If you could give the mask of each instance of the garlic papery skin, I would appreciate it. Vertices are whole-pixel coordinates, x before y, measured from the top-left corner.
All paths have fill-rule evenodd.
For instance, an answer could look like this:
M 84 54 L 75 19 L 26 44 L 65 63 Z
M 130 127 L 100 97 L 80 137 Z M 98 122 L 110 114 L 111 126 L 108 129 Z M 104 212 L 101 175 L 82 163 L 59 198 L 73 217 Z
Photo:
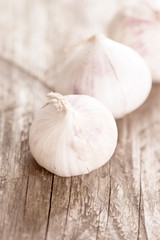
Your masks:
M 154 0 L 152 1 L 143 1 L 143 3 L 139 3 L 135 1 L 134 3 L 126 5 L 120 10 L 112 21 L 109 27 L 108 32 L 108 36 L 112 39 L 119 42 L 127 45 L 135 50 L 143 57 L 151 71 L 153 80 L 155 82 L 160 82 L 160 69 L 159 65 L 160 61 L 160 9 L 158 5 L 157 6 Z M 160 0 L 159 3 L 160 5 Z
M 98 34 L 85 41 L 80 45 L 68 52 L 68 58 L 66 62 L 62 67 L 60 72 L 54 84 L 56 91 L 62 94 L 84 94 L 92 96 L 96 98 L 109 108 L 115 118 L 120 118 L 139 107 L 147 98 L 151 89 L 152 81 L 150 72 L 146 64 L 140 55 L 130 48 L 117 42 L 111 40 L 100 34 Z
M 50 100 L 38 113 L 33 122 L 30 128 L 29 137 L 29 143 L 31 152 L 38 163 L 47 170 L 60 176 L 66 177 L 86 174 L 104 165 L 112 156 L 115 150 L 117 142 L 117 129 L 115 121 L 112 115 L 108 109 L 96 99 L 85 95 L 69 95 L 63 96 L 57 93 L 49 93 Z

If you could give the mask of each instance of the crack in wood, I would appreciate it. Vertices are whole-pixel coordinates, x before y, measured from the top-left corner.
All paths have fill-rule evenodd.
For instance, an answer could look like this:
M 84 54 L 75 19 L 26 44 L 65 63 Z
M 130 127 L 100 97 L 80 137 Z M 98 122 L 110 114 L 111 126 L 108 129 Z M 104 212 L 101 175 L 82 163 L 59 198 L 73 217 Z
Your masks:
M 66 228 L 68 219 L 69 211 L 69 209 L 71 198 L 72 184 L 72 178 L 71 176 L 71 181 L 70 188 L 69 197 L 67 210 L 66 217 L 65 226 L 64 227 L 64 231 L 63 235 L 62 240 L 64 240 Z
M 143 198 L 142 191 L 142 181 L 141 177 L 142 173 L 142 155 L 143 147 L 141 147 L 140 162 L 140 171 L 139 184 L 140 188 L 139 191 L 140 189 L 139 196 L 138 212 L 138 227 L 137 236 L 137 240 L 140 240 L 141 238 L 140 230 L 142 219 L 141 211 L 143 207 L 143 215 L 144 213 L 144 205 L 142 203 L 142 196 Z M 145 239 L 148 240 L 147 232 L 145 223 L 144 216 L 143 217 L 143 223 L 145 234 Z M 143 132 L 144 134 L 144 131 Z
M 50 216 L 51 212 L 52 202 L 53 189 L 54 177 L 54 173 L 52 176 L 51 188 L 50 195 L 49 207 L 48 211 L 48 215 L 46 229 L 45 236 L 44 240 L 47 240 L 48 231 L 49 227 Z
M 137 240 L 139 240 L 140 235 L 140 231 L 141 219 L 141 199 L 142 195 L 141 182 L 141 173 L 140 175 L 140 194 L 139 199 L 138 212 L 138 229 Z
M 138 219 L 138 229 L 137 240 L 138 240 L 142 239 L 140 237 L 140 228 L 142 219 L 141 212 L 142 206 L 143 208 L 143 214 L 144 212 L 144 208 L 142 204 L 142 191 L 141 180 L 141 176 L 140 178 L 140 197 L 139 202 L 139 206 L 138 210 L 139 208 Z M 145 240 L 148 240 L 148 237 L 145 223 L 144 218 L 143 216 L 143 224 L 145 236 Z
M 99 231 L 100 225 L 100 217 L 102 212 L 102 208 L 100 206 L 99 216 L 97 229 L 96 234 L 96 240 L 98 240 Z
M 145 217 L 143 218 L 144 224 L 143 223 L 144 227 L 145 235 L 146 240 L 148 240 L 148 236 L 145 222 Z M 143 215 L 144 213 L 144 204 L 143 206 Z M 142 200 L 143 198 L 143 193 L 142 195 Z
M 143 210 L 143 214 L 144 214 L 144 205 L 142 203 L 143 196 L 142 193 L 142 188 L 141 177 L 141 173 L 140 175 L 140 197 L 139 202 L 139 206 L 138 210 L 139 208 L 138 217 L 138 231 L 137 240 L 138 240 L 142 239 L 140 237 L 140 228 L 142 220 L 141 211 L 142 210 Z M 143 224 L 144 229 L 145 239 L 148 240 L 147 229 L 146 231 L 145 219 L 143 215 Z
M 140 157 L 139 168 L 140 166 L 139 175 L 140 173 L 139 181 L 139 185 L 140 187 L 139 192 L 140 190 L 139 194 L 139 198 L 138 211 L 138 227 L 137 236 L 137 240 L 139 240 L 140 235 L 140 231 L 141 219 L 141 203 L 142 193 L 141 178 L 141 162 L 142 154 L 141 152 Z M 140 150 L 142 151 L 142 146 Z
M 110 167 L 110 161 L 109 163 L 109 174 L 110 178 L 108 179 L 110 179 L 109 184 L 109 191 L 108 204 L 107 218 L 106 226 L 106 230 L 107 230 L 109 219 L 110 208 L 111 196 L 111 180 Z
M 26 188 L 25 197 L 24 208 L 24 212 L 23 217 L 25 217 L 26 210 L 27 198 L 28 191 L 29 183 L 29 176 L 28 174 Z

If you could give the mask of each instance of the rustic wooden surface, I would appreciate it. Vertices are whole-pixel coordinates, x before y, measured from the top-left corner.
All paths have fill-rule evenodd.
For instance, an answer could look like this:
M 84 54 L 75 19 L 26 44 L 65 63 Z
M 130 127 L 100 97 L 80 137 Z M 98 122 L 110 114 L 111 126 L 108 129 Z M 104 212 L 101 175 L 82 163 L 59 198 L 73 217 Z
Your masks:
M 28 143 L 28 131 L 35 113 L 41 105 L 45 103 L 45 95 L 53 86 L 53 80 L 64 57 L 64 48 L 70 46 L 78 40 L 82 40 L 97 31 L 105 31 L 110 16 L 106 17 L 107 1 L 87 0 L 83 1 L 65 0 L 23 0 L 0 0 L 0 123 L 0 240 L 7 240 L 116 240 L 160 240 L 160 85 L 154 85 L 150 97 L 141 108 L 123 119 L 118 121 L 119 137 L 118 145 L 115 153 L 111 160 L 103 167 L 87 175 L 68 178 L 62 178 L 51 174 L 39 166 L 30 154 Z M 114 12 L 116 6 L 110 6 Z

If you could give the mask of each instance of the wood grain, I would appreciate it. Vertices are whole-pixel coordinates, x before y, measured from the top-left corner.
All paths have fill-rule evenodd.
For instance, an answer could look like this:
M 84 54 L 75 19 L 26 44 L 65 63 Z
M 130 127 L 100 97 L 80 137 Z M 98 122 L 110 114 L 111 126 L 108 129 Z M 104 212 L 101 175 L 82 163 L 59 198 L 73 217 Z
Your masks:
M 47 1 L 43 0 L 14 0 L 0 0 L 0 100 L 0 171 L 0 239 L 5 240 L 94 240 L 160 240 L 160 230 L 160 94 L 160 85 L 154 85 L 150 97 L 140 109 L 117 122 L 119 133 L 118 145 L 115 153 L 111 160 L 103 167 L 87 175 L 68 178 L 63 178 L 53 175 L 37 165 L 29 150 L 28 141 L 28 135 L 29 127 L 37 110 L 45 103 L 45 94 L 52 89 L 56 74 L 65 58 L 64 49 L 98 31 L 105 31 L 110 15 L 105 18 L 107 10 L 111 8 L 114 13 L 117 0 L 113 1 L 113 6 L 110 5 L 110 1 L 95 1 L 51 0 Z
M 56 176 L 54 182 L 52 204 L 48 234 L 48 239 L 112 239 L 116 240 L 121 239 L 144 239 L 142 240 L 153 239 L 158 240 L 160 232 L 159 211 L 159 194 L 160 164 L 159 160 L 160 150 L 160 103 L 159 99 L 160 89 L 159 85 L 153 87 L 151 95 L 147 102 L 137 111 L 129 115 L 125 118 L 117 122 L 119 130 L 119 138 L 117 150 L 112 159 L 102 168 L 88 175 L 65 180 Z

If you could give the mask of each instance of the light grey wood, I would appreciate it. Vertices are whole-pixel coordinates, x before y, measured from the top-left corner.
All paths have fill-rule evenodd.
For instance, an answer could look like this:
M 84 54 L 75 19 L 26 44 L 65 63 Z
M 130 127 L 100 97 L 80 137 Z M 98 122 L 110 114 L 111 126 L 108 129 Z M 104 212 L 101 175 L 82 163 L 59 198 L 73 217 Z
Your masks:
M 48 91 L 37 79 L 33 79 L 31 76 L 12 65 L 0 59 L 0 77 L 1 89 L 0 94 L 1 104 L 0 111 L 1 109 L 0 125 L 1 147 L 0 161 L 1 165 L 0 174 L 0 233 L 1 239 L 45 239 L 46 227 L 48 215 L 50 198 L 52 175 L 38 166 L 33 159 L 30 153 L 28 143 L 28 131 L 37 105 L 42 105 L 44 93 Z M 35 238 L 35 232 L 37 233 Z
M 158 240 L 160 235 L 160 210 L 159 212 L 160 203 L 159 199 L 160 195 L 159 189 L 160 185 L 159 181 L 160 177 L 160 164 L 159 160 L 160 152 L 160 86 L 154 85 L 153 89 L 150 97 L 144 105 L 137 111 L 118 121 L 119 136 L 118 147 L 112 159 L 102 168 L 88 175 L 69 179 L 64 182 L 64 179 L 55 176 L 53 191 L 52 206 L 49 225 L 48 239 L 103 239 L 125 240 L 132 239 L 144 239 L 142 240 L 153 239 Z
M 98 31 L 107 31 L 107 26 L 110 16 L 105 17 L 109 4 L 112 12 L 115 11 L 114 4 L 119 1 L 114 0 L 111 7 L 111 1 L 96 1 L 52 0 L 48 1 L 42 0 L 0 0 L 0 123 L 0 239 L 5 240 L 94 240 L 160 240 L 160 230 L 160 94 L 160 85 L 154 85 L 150 97 L 141 108 L 117 122 L 119 133 L 118 145 L 115 153 L 111 160 L 103 167 L 87 175 L 69 178 L 62 178 L 51 174 L 36 164 L 29 150 L 28 141 L 29 127 L 37 110 L 46 102 L 45 94 L 53 88 L 55 76 L 66 56 L 64 49 L 67 48 Z

